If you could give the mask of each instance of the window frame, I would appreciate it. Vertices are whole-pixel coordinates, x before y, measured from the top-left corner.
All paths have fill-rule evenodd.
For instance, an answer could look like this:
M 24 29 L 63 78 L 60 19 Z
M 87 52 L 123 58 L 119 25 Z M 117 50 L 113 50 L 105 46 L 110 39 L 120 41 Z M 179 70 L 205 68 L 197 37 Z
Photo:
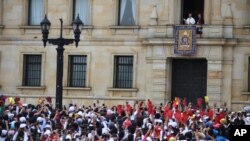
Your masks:
M 114 54 L 113 57 L 113 73 L 112 88 L 119 89 L 133 89 L 135 86 L 135 66 L 136 62 L 135 64 L 136 60 L 135 55 L 131 54 L 121 54 L 123 55 L 118 54 Z M 132 71 L 131 76 L 132 74 L 131 78 L 132 77 L 131 83 L 131 87 L 126 87 L 116 86 L 118 85 L 117 83 L 118 79 L 117 81 L 117 74 L 118 76 L 117 70 L 116 72 L 118 66 L 117 66 L 116 62 L 118 61 L 116 61 L 117 57 L 132 57 L 133 59 L 132 64 L 133 62 L 132 67 Z
M 62 89 L 69 89 L 67 90 L 73 89 L 73 90 L 77 89 L 86 90 L 91 90 L 90 83 L 91 67 L 90 69 L 91 63 L 91 53 L 89 52 L 83 52 L 69 51 L 71 52 L 65 51 L 64 54 L 64 62 L 68 62 L 63 64 L 64 66 L 63 77 L 64 75 L 63 80 L 63 84 L 64 88 Z M 69 72 L 69 63 L 68 63 L 70 58 L 69 56 L 71 55 L 86 55 L 86 76 L 85 87 L 69 87 L 69 81 L 68 76 L 70 75 Z
M 92 24 L 92 10 L 93 0 L 89 0 L 88 6 L 89 8 L 89 15 L 88 20 L 89 20 L 87 25 L 83 20 L 84 19 L 81 19 L 84 24 L 84 26 L 91 26 Z M 73 12 L 69 15 L 73 16 L 69 19 L 73 20 L 69 22 L 71 22 L 75 20 L 75 0 L 74 0 L 70 3 L 72 4 L 71 9 L 72 7 L 71 12 Z
M 138 12 L 140 7 L 139 4 L 140 4 L 139 0 L 136 0 L 135 15 L 135 25 L 120 25 L 119 22 L 119 15 L 120 11 L 119 13 L 120 9 L 119 7 L 120 3 L 120 0 L 113 0 L 113 11 L 114 9 L 113 14 L 114 12 L 113 17 L 113 24 L 112 26 L 128 27 L 135 27 L 139 25 L 139 12 Z
M 88 60 L 87 55 L 68 55 L 68 85 L 66 86 L 71 87 L 84 87 L 82 88 L 86 87 L 87 75 L 87 69 L 88 63 L 87 65 Z M 84 85 L 82 86 L 74 86 L 72 83 L 73 80 L 72 75 L 73 75 L 72 68 L 74 64 L 72 64 L 72 60 L 73 58 L 71 57 L 81 57 L 79 56 L 84 57 L 85 57 L 85 63 L 84 61 L 82 66 L 86 65 L 85 66 L 85 70 L 83 71 L 85 76 L 84 75 L 84 79 L 82 79 Z
M 31 16 L 30 18 L 31 14 L 31 1 L 33 0 L 27 0 L 27 5 L 26 3 L 27 7 L 27 25 L 30 26 L 40 26 L 40 23 L 36 24 L 31 24 Z M 44 2 L 43 1 L 44 6 L 43 4 L 43 8 L 44 16 L 46 12 L 47 14 L 47 6 L 46 6 L 48 2 L 46 1 L 48 0 L 43 0 Z M 42 17 L 41 22 L 43 18 L 44 17 Z
M 23 69 L 22 86 L 33 87 L 37 87 L 41 86 L 42 82 L 41 79 L 42 81 L 42 55 L 40 54 L 24 54 L 23 57 L 23 67 L 22 71 Z M 31 63 L 32 62 L 28 63 L 28 57 L 32 57 L 30 56 L 35 56 L 39 57 L 37 56 L 41 57 L 39 59 L 40 62 L 38 62 L 39 64 L 37 65 L 40 65 L 40 69 L 39 71 L 40 75 L 38 79 L 39 79 L 38 85 L 37 85 L 33 83 L 34 84 L 29 84 L 30 79 L 28 78 L 29 74 L 28 75 L 28 70 L 27 70 L 29 66 L 30 66 L 35 62 Z M 36 61 L 35 63 L 37 63 Z
M 20 52 L 19 55 L 19 67 L 18 67 L 19 69 L 18 74 L 19 72 L 18 79 L 18 83 L 17 88 L 20 89 L 45 89 L 46 87 L 44 83 L 45 83 L 45 66 L 46 60 L 45 55 L 46 57 L 46 52 L 44 51 L 39 52 L 35 51 L 30 51 L 32 52 Z M 42 60 L 41 67 L 41 78 L 40 82 L 41 80 L 40 86 L 24 86 L 23 83 L 23 69 L 24 65 L 23 63 L 24 59 L 24 55 L 30 55 L 28 54 L 33 55 L 41 55 L 42 58 L 40 59 Z

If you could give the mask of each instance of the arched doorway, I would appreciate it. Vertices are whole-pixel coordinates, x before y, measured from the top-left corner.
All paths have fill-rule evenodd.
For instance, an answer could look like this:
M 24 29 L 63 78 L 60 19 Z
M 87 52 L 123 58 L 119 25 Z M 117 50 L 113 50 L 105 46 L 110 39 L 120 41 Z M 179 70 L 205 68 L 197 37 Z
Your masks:
M 180 15 L 182 15 L 181 19 L 182 17 L 181 21 L 184 21 L 182 20 L 187 18 L 189 13 L 191 13 L 193 17 L 197 22 L 197 17 L 199 13 L 201 13 L 203 18 L 204 16 L 204 0 L 182 0 L 182 11 L 181 9 L 182 14 Z

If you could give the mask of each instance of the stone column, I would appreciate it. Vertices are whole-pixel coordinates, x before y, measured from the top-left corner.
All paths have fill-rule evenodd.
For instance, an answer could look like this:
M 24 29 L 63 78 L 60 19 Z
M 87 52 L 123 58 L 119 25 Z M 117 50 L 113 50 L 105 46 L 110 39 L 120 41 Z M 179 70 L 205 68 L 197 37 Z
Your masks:
M 151 99 L 154 101 L 155 105 L 159 105 L 162 102 L 164 105 L 166 94 L 166 61 L 164 47 L 161 45 L 152 45 L 154 46 L 147 47 L 147 72 L 146 74 L 147 80 L 146 88 L 147 86 L 146 92 L 147 90 L 146 99 Z
M 153 59 L 152 62 L 153 63 L 152 66 L 153 67 L 152 70 L 153 75 L 152 86 L 152 96 L 151 96 L 153 100 L 158 102 L 157 104 L 161 103 L 160 102 L 164 103 L 166 98 L 165 99 L 166 95 L 166 59 L 164 58 L 160 58 L 162 59 Z
M 205 24 L 211 24 L 211 0 L 205 0 L 204 3 L 205 1 L 204 8 L 204 18 Z
M 211 15 L 212 14 L 211 20 L 211 24 L 222 24 L 221 13 L 221 0 L 212 0 L 211 11 L 212 11 Z
M 223 51 L 223 62 L 222 68 L 223 66 L 222 73 L 222 81 L 223 85 L 222 90 L 222 102 L 225 103 L 226 103 L 227 107 L 230 111 L 231 107 L 231 103 L 232 91 L 232 80 L 233 64 L 233 46 L 224 46 Z
M 210 46 L 209 53 L 208 51 L 207 58 L 208 62 L 207 63 L 207 94 L 209 98 L 210 101 L 209 104 L 212 105 L 216 102 L 219 107 L 222 100 L 222 62 L 223 56 L 222 58 L 223 46 L 221 45 L 217 45 L 219 46 Z
M 222 100 L 221 96 L 222 78 L 222 61 L 218 60 L 208 60 L 208 64 L 207 81 L 207 95 L 209 98 L 209 105 L 214 105 L 212 104 L 217 103 L 218 106 L 220 106 L 221 98 Z

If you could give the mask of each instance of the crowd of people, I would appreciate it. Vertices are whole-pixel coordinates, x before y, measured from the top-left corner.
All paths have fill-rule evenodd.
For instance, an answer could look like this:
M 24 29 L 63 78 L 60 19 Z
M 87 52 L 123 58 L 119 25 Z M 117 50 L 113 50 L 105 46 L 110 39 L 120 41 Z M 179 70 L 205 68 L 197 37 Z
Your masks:
M 215 103 L 211 108 L 208 101 L 201 98 L 197 99 L 197 103 L 188 103 L 186 99 L 176 99 L 165 104 L 154 105 L 151 100 L 141 101 L 137 101 L 134 103 L 125 102 L 124 104 L 116 105 L 112 107 L 108 107 L 104 104 L 97 102 L 92 105 L 82 105 L 70 104 L 61 109 L 54 108 L 50 98 L 39 99 L 38 104 L 22 104 L 20 98 L 8 98 L 8 102 L 5 103 L 1 95 L 0 102 L 2 113 L 0 113 L 0 141 L 174 141 L 179 140 L 196 141 L 200 140 L 223 141 L 229 140 L 229 129 L 230 125 L 250 125 L 250 117 L 249 108 L 244 111 L 234 112 L 228 111 L 225 104 L 218 106 Z

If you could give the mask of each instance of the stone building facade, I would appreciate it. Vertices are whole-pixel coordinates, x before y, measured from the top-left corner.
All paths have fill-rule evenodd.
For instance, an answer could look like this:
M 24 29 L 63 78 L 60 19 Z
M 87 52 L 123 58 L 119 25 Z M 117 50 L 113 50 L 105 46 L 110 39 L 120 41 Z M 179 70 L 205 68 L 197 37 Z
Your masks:
M 121 3 L 127 1 L 111 0 L 87 0 L 87 6 L 88 14 L 83 22 L 87 24 L 83 27 L 78 49 L 74 44 L 65 46 L 64 57 L 63 90 L 63 100 L 64 104 L 72 103 L 87 104 L 91 104 L 97 100 L 108 105 L 112 105 L 127 101 L 131 103 L 137 100 L 141 100 L 152 99 L 154 104 L 164 103 L 174 98 L 172 89 L 180 85 L 173 85 L 173 64 L 174 60 L 190 61 L 197 60 L 205 60 L 206 64 L 206 75 L 202 76 L 206 78 L 205 85 L 205 95 L 209 96 L 210 104 L 217 103 L 227 103 L 227 108 L 235 110 L 239 109 L 245 105 L 250 104 L 249 80 L 250 32 L 250 0 L 202 0 L 202 4 L 199 3 L 200 0 L 187 0 L 198 7 L 202 7 L 199 12 L 203 13 L 204 21 L 202 37 L 197 36 L 196 43 L 196 53 L 193 55 L 179 55 L 174 53 L 174 26 L 182 23 L 183 15 L 188 4 L 181 0 L 128 0 L 131 7 L 127 10 L 132 10 L 133 20 L 123 25 L 121 15 L 123 6 Z M 32 11 L 30 7 L 32 0 L 0 0 L 0 93 L 10 96 L 17 96 L 21 97 L 24 103 L 36 103 L 37 98 L 50 96 L 55 99 L 56 73 L 56 46 L 49 44 L 44 49 L 42 41 L 42 36 L 40 26 L 31 24 L 30 17 Z M 50 31 L 49 38 L 57 38 L 59 35 L 59 29 L 60 25 L 59 18 L 63 18 L 63 34 L 64 38 L 74 38 L 71 28 L 71 23 L 77 8 L 74 6 L 77 1 L 69 0 L 43 0 L 41 7 L 43 7 L 43 15 L 47 13 L 48 18 L 52 24 Z M 34 86 L 26 85 L 24 81 L 25 73 L 25 61 L 29 55 L 36 55 L 40 56 L 40 61 L 39 84 Z M 86 56 L 84 75 L 84 83 L 83 87 L 70 86 L 71 75 L 70 62 L 72 56 Z M 132 67 L 128 73 L 130 78 L 128 87 L 116 87 L 116 78 L 117 57 L 132 57 Z M 181 80 L 186 75 L 182 75 L 178 78 Z M 193 94 L 188 94 L 191 99 Z

